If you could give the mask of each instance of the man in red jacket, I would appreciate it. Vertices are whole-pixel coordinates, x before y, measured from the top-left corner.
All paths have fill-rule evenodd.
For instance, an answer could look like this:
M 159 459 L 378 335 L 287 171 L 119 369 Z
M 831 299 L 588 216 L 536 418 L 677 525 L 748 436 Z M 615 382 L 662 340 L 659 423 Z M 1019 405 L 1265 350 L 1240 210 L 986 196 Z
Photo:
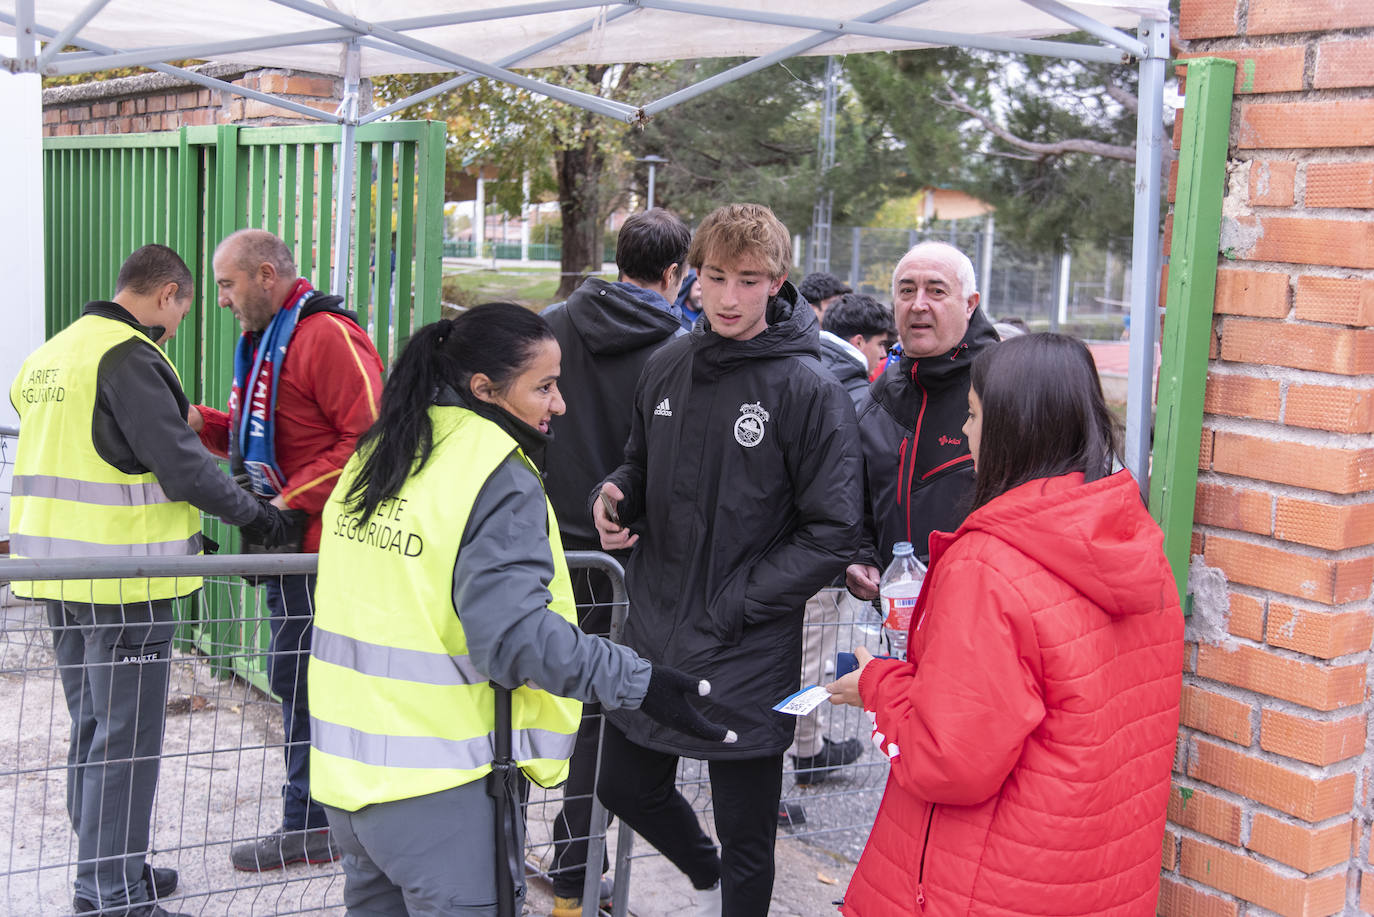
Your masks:
M 199 405 L 190 419 L 208 449 L 229 460 L 232 473 L 279 508 L 301 510 L 307 517 L 299 551 L 317 552 L 320 538 L 320 513 L 358 439 L 376 419 L 381 389 L 381 360 L 370 338 L 337 296 L 322 294 L 300 277 L 288 246 L 272 233 L 247 228 L 230 235 L 218 247 L 212 260 L 221 307 L 230 308 L 244 331 L 235 353 L 235 380 L 227 412 Z M 283 789 L 283 819 L 280 829 L 230 851 L 234 867 L 251 871 L 278 869 L 295 862 L 329 862 L 339 855 L 329 839 L 326 814 L 309 796 L 308 760 L 310 740 L 305 667 L 311 647 L 314 575 L 274 577 L 263 585 L 270 612 L 271 647 L 268 663 L 270 685 L 282 702 L 287 782 Z

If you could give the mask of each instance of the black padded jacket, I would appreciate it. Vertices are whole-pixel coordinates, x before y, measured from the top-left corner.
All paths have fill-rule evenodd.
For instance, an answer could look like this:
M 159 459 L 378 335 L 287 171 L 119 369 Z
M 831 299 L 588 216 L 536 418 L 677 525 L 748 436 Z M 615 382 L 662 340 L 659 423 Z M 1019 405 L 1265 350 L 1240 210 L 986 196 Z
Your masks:
M 711 695 L 698 701 L 705 716 L 738 732 L 738 744 L 709 743 L 673 732 L 630 710 L 606 714 L 634 743 L 661 751 L 701 758 L 748 758 L 782 754 L 792 741 L 795 719 L 772 711 L 770 707 L 797 689 L 804 602 L 842 571 L 853 552 L 861 520 L 861 461 L 851 399 L 819 362 L 816 318 L 788 283 L 768 305 L 768 328 L 747 342 L 716 336 L 705 319 L 652 356 L 640 381 L 625 462 L 610 478 L 627 495 L 620 507 L 621 519 L 641 535 L 626 570 L 630 609 L 624 640 L 641 656 L 711 681 Z

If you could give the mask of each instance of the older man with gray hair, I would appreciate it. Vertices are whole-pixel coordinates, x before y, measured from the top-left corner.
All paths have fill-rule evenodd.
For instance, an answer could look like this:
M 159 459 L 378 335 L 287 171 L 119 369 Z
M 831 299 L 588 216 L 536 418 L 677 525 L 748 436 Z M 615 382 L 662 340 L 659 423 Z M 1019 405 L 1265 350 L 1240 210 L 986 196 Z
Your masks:
M 187 418 L 211 452 L 229 460 L 231 471 L 254 493 L 283 509 L 295 510 L 305 519 L 293 551 L 318 551 L 323 507 L 359 438 L 376 419 L 382 385 L 380 356 L 354 313 L 344 308 L 342 297 L 318 291 L 298 271 L 294 256 L 281 238 L 262 230 L 247 229 L 230 234 L 216 249 L 212 262 L 220 306 L 231 311 L 244 331 L 235 349 L 233 385 L 227 412 L 200 405 Z M 311 645 L 315 575 L 267 577 L 262 583 L 270 615 L 271 650 L 267 660 L 270 687 L 281 700 L 284 734 L 283 820 L 279 829 L 231 848 L 233 867 L 247 871 L 273 870 L 298 862 L 323 863 L 338 858 L 338 848 L 331 843 L 324 809 L 310 798 L 308 766 L 310 739 L 306 674 Z M 255 550 L 247 539 L 243 549 Z
M 860 433 L 865 461 L 865 525 L 859 553 L 846 572 L 847 586 L 858 598 L 876 598 L 880 572 L 891 560 L 894 543 L 912 541 L 919 557 L 926 559 L 930 531 L 954 531 L 968 513 L 973 483 L 973 463 L 962 427 L 966 415 L 970 367 L 976 354 L 999 341 L 995 329 L 980 309 L 973 264 L 963 252 L 943 242 L 923 242 L 907 251 L 893 273 L 893 309 L 903 355 L 876 380 L 858 406 Z

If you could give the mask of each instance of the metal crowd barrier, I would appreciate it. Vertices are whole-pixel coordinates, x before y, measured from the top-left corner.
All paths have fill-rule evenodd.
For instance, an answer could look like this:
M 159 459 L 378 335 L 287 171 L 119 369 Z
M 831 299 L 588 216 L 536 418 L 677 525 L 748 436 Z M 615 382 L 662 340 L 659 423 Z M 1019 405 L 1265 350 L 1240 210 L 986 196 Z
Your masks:
M 279 703 L 234 674 L 264 652 L 261 636 L 269 616 L 261 591 L 243 584 L 239 577 L 313 573 L 316 555 L 223 555 L 177 558 L 94 558 L 0 561 L 0 584 L 27 579 L 137 578 L 172 575 L 201 575 L 236 604 L 229 615 L 218 612 L 212 633 L 187 633 L 207 623 L 199 619 L 196 596 L 179 601 L 181 628 L 174 655 L 149 862 L 181 871 L 181 889 L 164 904 L 173 910 L 207 914 L 342 913 L 342 873 L 339 865 L 295 866 L 273 873 L 236 873 L 229 864 L 230 848 L 277 828 L 282 811 L 278 790 L 285 777 Z M 41 605 L 9 605 L 0 612 L 0 796 L 11 804 L 9 824 L 0 819 L 0 912 L 18 917 L 68 912 L 77 856 L 64 798 L 69 719 L 52 652 L 52 634 Z M 784 801 L 796 809 L 779 836 L 810 840 L 847 859 L 857 859 L 886 779 L 887 762 L 869 743 L 867 717 L 848 707 L 830 709 L 829 735 L 862 739 L 863 757 L 818 787 L 795 787 L 790 757 L 784 777 Z M 533 788 L 527 806 L 527 866 L 547 879 L 553 858 L 552 824 L 563 803 L 562 791 Z M 633 832 L 621 822 L 614 840 L 614 917 L 625 917 L 631 905 L 631 867 L 657 852 L 635 849 Z M 627 613 L 623 574 L 616 560 L 596 552 L 569 552 L 570 570 L 602 570 L 612 583 L 612 638 L 619 638 Z M 683 759 L 678 784 L 714 838 L 709 781 L 704 763 Z M 594 798 L 583 901 L 596 901 L 601 859 L 607 840 L 601 803 Z M 877 638 L 856 619 L 823 625 L 836 628 L 840 650 L 862 642 L 877 650 Z

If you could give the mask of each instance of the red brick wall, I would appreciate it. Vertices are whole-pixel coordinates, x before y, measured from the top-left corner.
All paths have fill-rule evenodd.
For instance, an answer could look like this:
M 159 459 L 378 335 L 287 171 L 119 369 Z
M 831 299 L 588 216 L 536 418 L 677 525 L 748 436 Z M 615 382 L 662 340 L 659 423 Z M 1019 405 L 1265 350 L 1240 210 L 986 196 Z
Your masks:
M 1182 0 L 1180 31 L 1192 51 L 1238 61 L 1211 366 L 1208 381 L 1193 549 L 1227 577 L 1224 608 L 1202 609 L 1190 629 L 1179 747 L 1159 909 L 1168 916 L 1323 915 L 1374 910 L 1374 867 L 1370 861 L 1371 769 L 1368 692 L 1374 622 L 1370 607 L 1374 563 L 1374 218 L 1374 2 L 1365 0 Z M 1203 623 L 1223 624 L 1212 643 L 1201 637 Z
M 155 74 L 45 90 L 43 124 L 45 136 L 65 136 L 171 130 L 187 125 L 235 123 L 245 126 L 321 123 L 263 102 Z M 251 70 L 213 65 L 211 75 L 236 85 L 265 92 L 322 110 L 332 111 L 337 107 L 343 82 L 335 77 L 284 70 Z

